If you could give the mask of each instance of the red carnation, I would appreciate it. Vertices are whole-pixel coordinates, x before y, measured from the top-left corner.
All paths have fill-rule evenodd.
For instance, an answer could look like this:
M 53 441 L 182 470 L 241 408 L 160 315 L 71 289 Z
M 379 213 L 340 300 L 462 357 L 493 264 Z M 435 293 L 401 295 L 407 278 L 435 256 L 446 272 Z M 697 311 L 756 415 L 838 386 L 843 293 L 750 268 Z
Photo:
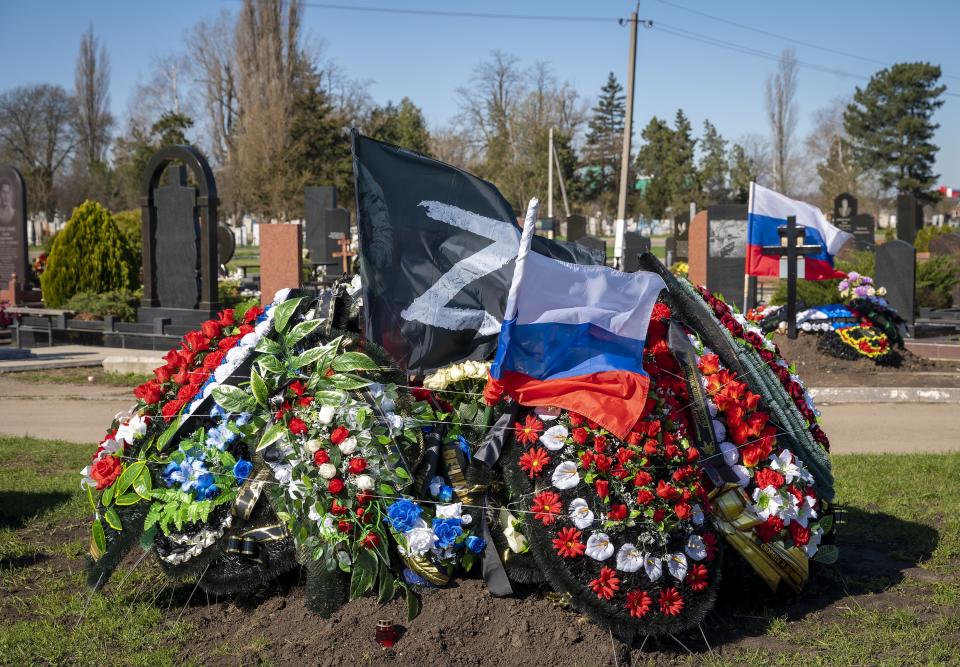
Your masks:
M 340 520 L 337 525 L 338 531 L 342 533 L 350 533 L 352 529 L 352 526 L 350 522 L 345 520 Z
M 358 475 L 364 472 L 367 467 L 367 463 L 365 459 L 361 457 L 357 457 L 350 460 L 347 469 L 350 474 Z
M 219 366 L 226 354 L 226 352 L 219 350 L 207 353 L 207 354 L 204 358 L 202 365 L 203 368 L 208 371 L 213 371 Z
M 248 324 L 244 324 L 239 326 L 237 330 L 239 335 L 244 336 L 250 333 L 254 332 L 255 328 L 253 325 Z
M 550 457 L 544 448 L 530 448 L 526 453 L 521 456 L 519 461 L 521 469 L 527 472 L 531 479 L 540 474 L 545 466 L 550 463 Z
M 534 518 L 541 521 L 545 525 L 550 525 L 554 523 L 562 508 L 560 496 L 556 493 L 551 491 L 544 491 L 534 496 L 531 510 L 534 512 Z
M 254 306 L 249 308 L 244 315 L 244 322 L 249 324 L 254 322 L 264 310 L 261 306 Z
M 783 520 L 779 517 L 772 515 L 762 524 L 758 524 L 754 529 L 761 541 L 766 543 L 778 537 L 784 526 Z
M 810 530 L 802 526 L 797 521 L 793 521 L 789 524 L 788 528 L 790 535 L 796 546 L 803 546 L 809 543 L 810 537 Z
M 90 466 L 90 476 L 96 483 L 96 489 L 100 490 L 104 489 L 112 484 L 120 474 L 122 467 L 122 462 L 116 457 L 109 455 L 105 455 Z
M 607 480 L 599 479 L 594 482 L 595 491 L 597 495 L 602 499 L 608 498 L 609 492 L 609 483 Z
M 164 383 L 170 380 L 172 373 L 172 369 L 167 366 L 163 366 L 155 369 L 154 372 L 156 379 L 159 383 Z
M 653 501 L 655 497 L 653 493 L 646 489 L 640 489 L 637 493 L 637 504 L 641 506 L 647 505 Z
M 628 512 L 625 504 L 612 504 L 609 510 L 607 517 L 609 521 L 621 521 L 626 519 Z
M 625 606 L 629 611 L 631 617 L 637 618 L 641 618 L 647 614 L 652 604 L 652 599 L 646 591 L 640 590 L 632 590 L 627 593 L 627 602 Z
M 591 588 L 599 599 L 610 600 L 619 589 L 620 581 L 616 574 L 615 570 L 604 565 L 600 570 L 599 577 L 589 582 Z
M 685 581 L 686 585 L 692 590 L 696 592 L 704 590 L 708 584 L 707 580 L 708 570 L 704 565 L 696 564 L 692 564 L 689 569 Z
M 228 336 L 221 339 L 218 343 L 218 349 L 222 350 L 227 351 L 234 347 L 240 338 L 237 334 L 233 336 Z
M 329 481 L 327 487 L 328 491 L 333 494 L 338 494 L 343 491 L 345 485 L 342 479 L 338 478 L 334 478 Z
M 662 613 L 668 616 L 676 616 L 680 614 L 684 607 L 684 600 L 678 591 L 672 587 L 661 590 L 659 597 L 659 606 Z
M 343 426 L 339 426 L 334 429 L 330 435 L 330 442 L 334 445 L 338 445 L 342 443 L 349 435 L 349 430 Z
M 300 418 L 294 417 L 289 421 L 288 426 L 290 432 L 296 435 L 304 435 L 307 431 L 307 426 L 305 422 Z
M 292 383 L 287 387 L 298 397 L 302 397 L 307 389 L 301 380 L 296 380 L 296 381 Z
M 655 318 L 660 320 L 670 318 L 671 314 L 671 310 L 667 304 L 660 302 L 656 302 L 653 308 L 652 315 Z
M 580 540 L 582 532 L 572 527 L 566 527 L 557 532 L 557 537 L 551 541 L 559 556 L 566 558 L 574 558 L 583 554 L 585 550 L 585 545 Z
M 762 489 L 771 486 L 778 489 L 785 483 L 785 477 L 780 473 L 770 468 L 764 468 L 757 471 L 755 475 L 755 481 L 758 488 Z
M 522 444 L 531 444 L 536 443 L 544 427 L 542 422 L 531 414 L 526 416 L 523 426 L 519 422 L 515 422 L 516 436 L 516 440 Z
M 161 413 L 165 420 L 169 422 L 172 418 L 178 414 L 186 404 L 188 402 L 183 399 L 177 399 L 166 402 L 161 409 Z
M 148 405 L 153 405 L 159 402 L 164 393 L 161 386 L 155 381 L 149 381 L 136 387 L 133 393 L 137 397 L 141 399 Z

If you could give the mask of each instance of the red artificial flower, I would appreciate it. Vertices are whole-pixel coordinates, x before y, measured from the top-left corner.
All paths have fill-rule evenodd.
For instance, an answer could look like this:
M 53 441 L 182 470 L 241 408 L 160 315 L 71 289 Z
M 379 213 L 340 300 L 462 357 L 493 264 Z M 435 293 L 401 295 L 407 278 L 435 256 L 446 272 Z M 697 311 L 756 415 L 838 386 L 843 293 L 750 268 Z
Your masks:
M 188 401 L 181 399 L 175 399 L 167 402 L 161 409 L 161 413 L 164 419 L 168 422 L 181 411 Z
M 613 521 L 621 521 L 626 519 L 628 512 L 625 504 L 612 504 L 607 515 L 608 520 Z
M 661 523 L 664 519 L 666 515 L 666 511 L 661 508 L 655 510 L 651 520 L 655 523 Z
M 582 467 L 588 468 L 593 465 L 594 458 L 594 454 L 592 450 L 586 450 L 581 452 L 579 456 Z
M 361 542 L 362 546 L 367 549 L 373 549 L 378 545 L 380 541 L 378 536 L 374 533 L 370 533 L 365 536 Z
M 305 396 L 297 399 L 297 405 L 303 407 L 311 405 L 315 401 L 314 397 L 310 396 Z
M 596 435 L 593 442 L 594 449 L 597 453 L 601 453 L 605 451 L 607 446 L 607 438 L 601 435 Z
M 230 326 L 234 324 L 234 309 L 225 309 L 218 314 L 218 323 L 221 327 L 225 327 Z
M 790 535 L 796 546 L 803 546 L 809 543 L 811 534 L 809 529 L 802 526 L 797 521 L 793 521 L 789 524 L 788 528 Z
M 698 367 L 701 372 L 702 373 L 707 376 L 717 373 L 720 369 L 719 358 L 717 354 L 704 354 L 698 361 Z
M 284 415 L 290 411 L 291 407 L 289 401 L 284 401 L 277 410 L 274 414 L 275 420 L 279 421 L 283 419 Z
M 610 470 L 610 474 L 617 479 L 624 480 L 630 477 L 630 473 L 622 464 L 618 464 Z
M 595 491 L 598 496 L 603 499 L 607 498 L 609 494 L 609 481 L 601 479 L 597 479 L 594 483 Z
M 213 371 L 220 365 L 226 354 L 226 352 L 219 350 L 207 353 L 202 364 L 203 369 L 209 371 Z
M 178 385 L 182 385 L 187 384 L 189 379 L 190 375 L 188 367 L 184 366 L 176 373 L 170 378 L 174 383 Z
M 679 492 L 674 487 L 663 480 L 659 480 L 656 490 L 656 495 L 665 500 L 670 501 L 679 497 Z
M 526 453 L 521 456 L 519 461 L 521 469 L 528 472 L 530 478 L 532 479 L 543 471 L 543 469 L 551 460 L 545 449 L 541 448 L 530 448 Z
M 588 436 L 588 432 L 584 428 L 580 427 L 573 428 L 573 430 L 571 435 L 575 443 L 579 445 L 583 445 L 586 443 Z
M 166 363 L 165 368 L 172 371 L 178 369 L 183 365 L 178 350 L 174 349 L 169 351 L 162 357 Z
M 658 453 L 658 449 L 659 443 L 655 439 L 649 438 L 645 441 L 643 449 L 644 453 L 648 456 L 654 456 Z
M 640 590 L 632 590 L 627 593 L 627 602 L 625 606 L 629 611 L 631 617 L 637 618 L 641 618 L 647 614 L 652 604 L 652 599 L 646 591 Z
M 695 461 L 700 457 L 700 453 L 698 449 L 694 446 L 690 446 L 686 451 L 686 457 L 687 461 L 691 463 Z
M 347 467 L 347 471 L 351 474 L 358 475 L 364 472 L 367 467 L 367 461 L 362 457 L 356 457 L 351 459 Z
M 431 391 L 422 387 L 415 387 L 411 389 L 411 394 L 415 400 L 419 401 L 426 402 L 430 401 L 432 395 Z
M 346 514 L 349 511 L 347 507 L 341 504 L 336 500 L 334 499 L 331 504 L 330 512 L 333 514 L 338 516 Z
M 769 542 L 778 536 L 784 527 L 784 523 L 782 519 L 772 514 L 763 524 L 757 525 L 754 529 L 760 540 L 765 543 Z
M 184 337 L 184 341 L 190 353 L 190 361 L 192 362 L 193 356 L 198 352 L 209 349 L 210 344 L 209 337 L 201 330 L 195 330 L 187 333 Z
M 566 527 L 557 532 L 557 537 L 551 541 L 559 556 L 566 558 L 575 558 L 581 556 L 584 552 L 586 547 L 580 540 L 582 532 L 572 527 Z
M 293 393 L 296 397 L 302 397 L 307 389 L 301 380 L 296 380 L 295 382 L 291 383 L 288 387 Z
M 581 426 L 584 422 L 584 418 L 577 413 L 570 411 L 572 412 L 568 412 L 568 415 L 571 425 L 577 427 Z
M 749 415 L 746 421 L 751 437 L 755 437 L 759 436 L 766 425 L 769 418 L 769 416 L 765 413 L 757 411 Z
M 159 383 L 164 383 L 170 380 L 172 373 L 172 369 L 167 366 L 162 366 L 155 369 L 154 372 L 156 379 Z
M 603 454 L 596 454 L 593 458 L 593 464 L 596 469 L 600 472 L 605 472 L 609 470 L 612 464 L 612 462 L 610 458 Z
M 328 491 L 333 494 L 338 494 L 343 491 L 345 485 L 342 479 L 338 478 L 334 478 L 329 481 L 327 487 Z
M 616 452 L 615 457 L 621 464 L 625 465 L 632 459 L 635 454 L 634 450 L 624 447 L 620 447 Z
M 655 497 L 653 493 L 647 489 L 640 489 L 637 493 L 637 504 L 641 506 L 647 505 L 653 501 Z
M 148 405 L 153 405 L 159 402 L 164 393 L 161 386 L 155 380 L 151 380 L 135 388 L 133 393 L 136 397 L 141 399 Z
M 209 340 L 220 335 L 221 325 L 216 320 L 207 320 L 201 324 L 201 331 Z
M 290 432 L 296 435 L 301 435 L 305 434 L 308 430 L 307 425 L 302 419 L 295 417 L 289 421 L 288 426 Z
M 659 606 L 662 613 L 669 616 L 676 616 L 680 614 L 684 607 L 684 600 L 678 591 L 672 586 L 661 591 L 659 597 Z
M 96 483 L 96 490 L 102 490 L 111 485 L 121 473 L 122 463 L 119 458 L 109 455 L 104 455 L 90 467 L 90 476 Z
M 247 310 L 243 318 L 245 323 L 250 324 L 254 322 L 265 310 L 260 306 L 253 306 Z
M 483 389 L 483 394 L 484 402 L 489 406 L 495 406 L 501 399 L 504 392 L 504 387 L 500 381 L 492 377 L 489 377 Z
M 679 520 L 686 520 L 691 518 L 692 514 L 692 509 L 690 505 L 684 502 L 681 502 L 674 506 L 674 511 Z
M 599 428 L 599 424 L 596 422 L 588 418 L 586 418 L 586 423 L 589 428 L 595 430 Z
M 239 326 L 237 331 L 239 335 L 244 336 L 250 333 L 255 331 L 255 327 L 250 324 L 244 324 Z
M 653 479 L 652 475 L 645 471 L 640 470 L 636 473 L 633 480 L 633 484 L 638 487 L 647 485 L 652 483 Z
M 661 302 L 657 302 L 653 307 L 652 316 L 657 319 L 661 320 L 670 318 L 671 314 L 671 310 L 667 304 Z
M 522 444 L 531 444 L 536 443 L 544 427 L 542 422 L 531 414 L 526 416 L 523 426 L 519 422 L 515 422 L 515 428 L 517 429 L 516 440 Z
M 352 526 L 350 522 L 345 520 L 340 520 L 337 525 L 338 531 L 345 534 L 351 532 Z
M 704 532 L 702 537 L 707 554 L 706 558 L 707 562 L 712 561 L 715 557 L 719 550 L 717 538 L 715 534 L 711 532 Z
M 338 445 L 342 443 L 349 435 L 349 430 L 343 426 L 339 426 L 333 430 L 330 436 L 330 442 L 334 445 Z
M 707 568 L 703 565 L 699 564 L 692 564 L 689 569 L 684 583 L 692 590 L 696 592 L 700 592 L 706 588 L 708 584 L 707 578 L 708 572 Z
M 227 351 L 236 345 L 240 338 L 239 334 L 222 338 L 218 343 L 218 349 L 222 350 Z
M 757 471 L 755 475 L 755 482 L 758 488 L 762 489 L 771 486 L 778 489 L 785 483 L 785 477 L 780 473 L 770 468 L 764 468 Z
M 590 587 L 599 599 L 610 600 L 620 588 L 620 580 L 616 575 L 616 571 L 610 567 L 604 566 L 600 570 L 599 577 L 589 582 Z
M 178 391 L 177 394 L 177 399 L 183 399 L 188 401 L 194 397 L 199 389 L 199 385 L 193 384 L 192 383 L 183 385 Z
M 791 485 L 786 488 L 787 492 L 794 496 L 799 504 L 804 502 L 804 495 L 802 491 L 796 487 Z
M 534 513 L 534 518 L 541 521 L 545 526 L 553 524 L 560 513 L 562 509 L 561 498 L 557 493 L 550 491 L 544 491 L 533 497 L 532 510 Z
M 627 444 L 633 447 L 639 446 L 642 434 L 634 430 L 629 433 L 627 437 Z
M 759 404 L 761 397 L 757 394 L 751 392 L 747 392 L 744 399 L 744 405 L 747 410 L 755 410 Z
M 359 505 L 364 505 L 372 499 L 373 495 L 372 491 L 368 490 L 362 490 L 357 493 L 356 500 Z

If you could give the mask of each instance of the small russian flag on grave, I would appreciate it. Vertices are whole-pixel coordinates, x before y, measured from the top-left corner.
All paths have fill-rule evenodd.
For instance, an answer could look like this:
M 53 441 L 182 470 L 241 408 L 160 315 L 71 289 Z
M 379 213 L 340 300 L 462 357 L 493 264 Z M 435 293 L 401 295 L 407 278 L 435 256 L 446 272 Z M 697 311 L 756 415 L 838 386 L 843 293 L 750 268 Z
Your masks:
M 805 268 L 799 275 L 808 280 L 823 280 L 847 277 L 844 273 L 834 269 L 834 256 L 852 235 L 839 229 L 827 221 L 820 209 L 807 203 L 794 200 L 751 182 L 748 211 L 748 236 L 746 274 L 754 276 L 780 276 L 780 256 L 763 254 L 763 247 L 782 245 L 778 228 L 786 225 L 788 216 L 796 216 L 796 225 L 804 227 L 803 245 L 818 245 L 823 249 L 819 254 L 804 256 Z
M 643 353 L 648 324 L 658 296 L 665 284 L 657 274 L 646 272 L 624 273 L 602 266 L 576 265 L 530 252 L 538 201 L 533 199 L 528 210 L 491 374 L 518 403 L 528 406 L 555 406 L 583 414 L 623 440 L 643 413 L 650 379 L 643 369 Z

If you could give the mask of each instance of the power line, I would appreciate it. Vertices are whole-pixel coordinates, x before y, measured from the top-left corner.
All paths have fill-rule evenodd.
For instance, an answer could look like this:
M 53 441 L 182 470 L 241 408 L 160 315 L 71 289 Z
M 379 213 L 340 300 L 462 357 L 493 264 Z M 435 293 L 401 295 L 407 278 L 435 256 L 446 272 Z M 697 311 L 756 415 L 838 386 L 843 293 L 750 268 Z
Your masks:
M 582 16 L 560 15 L 541 15 L 490 13 L 419 9 L 358 5 L 351 5 L 315 2 L 302 2 L 303 6 L 314 8 L 373 13 L 384 13 L 410 15 L 439 16 L 462 18 L 521 20 L 595 22 L 618 22 L 622 20 L 618 17 Z
M 834 54 L 856 59 L 889 68 L 890 63 L 858 54 L 816 44 L 751 26 L 727 19 L 678 4 L 669 0 L 658 0 L 660 3 L 694 14 L 749 31 L 787 41 L 796 44 Z M 960 79 L 958 76 L 942 74 L 943 78 Z

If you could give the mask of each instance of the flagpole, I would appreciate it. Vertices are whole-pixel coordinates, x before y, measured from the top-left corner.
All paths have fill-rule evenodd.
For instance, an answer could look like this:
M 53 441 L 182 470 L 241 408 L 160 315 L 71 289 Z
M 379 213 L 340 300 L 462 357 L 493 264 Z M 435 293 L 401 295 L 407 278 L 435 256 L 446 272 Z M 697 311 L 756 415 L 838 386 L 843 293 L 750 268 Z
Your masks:
M 750 266 L 746 266 L 744 278 L 743 315 L 746 315 L 749 295 L 749 281 L 750 275 L 749 270 Z M 754 183 L 751 181 L 748 192 L 748 216 L 747 227 L 748 243 L 749 245 L 750 222 L 749 216 L 753 209 L 753 205 Z M 745 264 L 749 261 L 745 260 Z
M 522 232 L 512 280 L 505 308 L 504 317 L 504 322 L 517 318 L 517 295 L 523 272 L 526 258 L 529 252 L 534 234 L 539 201 L 536 197 L 529 202 Z

